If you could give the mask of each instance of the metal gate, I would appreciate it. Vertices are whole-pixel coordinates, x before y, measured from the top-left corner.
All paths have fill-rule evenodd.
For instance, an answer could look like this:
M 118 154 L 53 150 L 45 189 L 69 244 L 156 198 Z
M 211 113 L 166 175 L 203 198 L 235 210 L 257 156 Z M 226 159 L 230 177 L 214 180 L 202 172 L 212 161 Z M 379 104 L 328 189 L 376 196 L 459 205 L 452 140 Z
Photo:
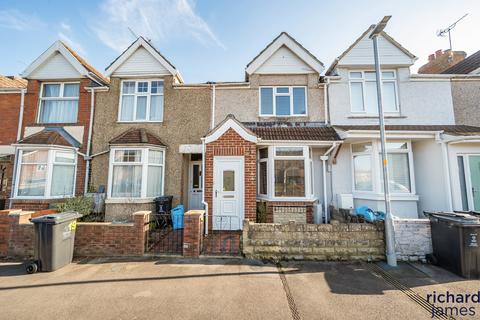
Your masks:
M 242 232 L 241 230 L 231 230 L 233 226 L 237 225 L 236 222 L 231 219 L 238 219 L 237 217 L 227 216 L 209 215 L 205 220 L 204 237 L 202 245 L 202 254 L 207 255 L 241 255 L 241 247 L 240 249 Z
M 150 220 L 145 224 L 148 225 L 148 229 L 147 238 L 145 244 L 145 252 L 152 254 L 164 254 L 181 255 L 183 251 L 183 229 L 178 229 L 174 230 L 173 228 L 171 215 L 168 213 L 152 213 L 150 216 Z

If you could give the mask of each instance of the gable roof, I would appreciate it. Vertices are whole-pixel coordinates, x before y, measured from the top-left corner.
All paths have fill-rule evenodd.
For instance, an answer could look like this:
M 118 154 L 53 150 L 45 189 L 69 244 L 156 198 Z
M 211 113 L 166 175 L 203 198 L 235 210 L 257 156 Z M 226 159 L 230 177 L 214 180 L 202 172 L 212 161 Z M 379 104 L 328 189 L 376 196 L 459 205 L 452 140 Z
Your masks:
M 256 134 L 249 129 L 243 124 L 235 118 L 234 114 L 228 114 L 225 119 L 212 129 L 208 132 L 204 138 L 204 143 L 209 143 L 215 141 L 221 137 L 224 133 L 231 129 L 233 130 L 245 140 L 247 141 L 256 143 L 258 139 L 257 138 Z
M 28 80 L 17 77 L 11 76 L 6 76 L 0 75 L 0 89 L 22 89 L 27 87 L 27 81 Z
M 174 76 L 176 76 L 181 83 L 183 83 L 183 79 L 179 71 L 175 67 L 175 66 L 166 59 L 151 43 L 140 36 L 108 66 L 105 70 L 108 77 L 125 62 L 131 56 L 136 52 L 138 48 L 143 47 L 163 66 Z
M 19 144 L 38 145 L 53 145 L 73 147 L 78 148 L 81 144 L 62 127 L 47 127 L 41 131 L 31 135 L 23 139 L 18 142 Z
M 161 146 L 167 146 L 157 136 L 149 132 L 143 128 L 131 128 L 118 136 L 109 141 L 109 145 L 132 145 L 145 144 Z
M 324 66 L 322 62 L 316 58 L 313 54 L 304 47 L 297 41 L 286 32 L 282 32 L 274 39 L 256 56 L 247 64 L 246 68 L 246 72 L 247 76 L 254 73 L 257 69 L 261 66 L 279 49 L 283 46 L 287 47 L 289 49 L 314 70 L 319 73 L 320 73 L 324 70 Z
M 338 64 L 340 60 L 346 56 L 366 35 L 371 33 L 375 28 L 376 25 L 371 25 L 368 29 L 361 34 L 360 37 L 355 40 L 341 55 L 337 57 L 327 70 L 325 75 L 331 75 L 333 71 Z M 383 31 L 379 34 L 381 36 L 391 43 L 410 58 L 414 61 L 418 58 L 399 43 L 385 32 Z
M 24 78 L 28 78 L 40 67 L 58 52 L 62 55 L 81 76 L 87 77 L 102 85 L 105 85 L 109 83 L 108 79 L 92 66 L 86 62 L 86 60 L 79 56 L 74 50 L 67 46 L 63 41 L 57 40 L 45 51 L 26 68 L 22 75 Z
M 474 71 L 480 68 L 480 50 L 475 53 L 469 56 L 463 60 L 447 69 L 441 72 L 441 74 L 469 74 Z M 479 71 L 480 74 L 480 69 Z

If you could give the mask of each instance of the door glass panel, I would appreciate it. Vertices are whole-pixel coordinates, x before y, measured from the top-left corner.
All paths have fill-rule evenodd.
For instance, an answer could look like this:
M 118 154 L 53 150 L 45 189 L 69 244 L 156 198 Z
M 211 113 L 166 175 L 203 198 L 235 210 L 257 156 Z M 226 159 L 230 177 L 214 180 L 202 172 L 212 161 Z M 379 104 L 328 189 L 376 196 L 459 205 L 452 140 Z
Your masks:
M 200 165 L 193 165 L 193 172 L 192 187 L 193 189 L 197 189 L 200 188 Z
M 480 156 L 469 156 L 469 162 L 471 182 L 471 190 L 473 199 L 474 209 L 475 210 L 480 210 Z
M 459 172 L 459 177 L 461 194 L 462 204 L 462 210 L 468 210 L 468 204 L 467 191 L 465 174 L 464 157 L 462 156 L 457 156 L 457 160 Z
M 235 191 L 235 171 L 231 170 L 227 170 L 223 171 L 223 191 Z

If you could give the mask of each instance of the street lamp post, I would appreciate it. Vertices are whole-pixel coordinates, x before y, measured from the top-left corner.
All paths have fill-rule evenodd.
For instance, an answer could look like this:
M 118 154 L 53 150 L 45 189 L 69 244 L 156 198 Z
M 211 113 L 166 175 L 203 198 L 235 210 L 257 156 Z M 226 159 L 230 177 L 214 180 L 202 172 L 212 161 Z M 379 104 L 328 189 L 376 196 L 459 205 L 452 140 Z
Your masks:
M 388 265 L 393 267 L 397 266 L 397 262 L 395 250 L 395 237 L 391 209 L 389 185 L 389 181 L 388 162 L 386 148 L 385 128 L 383 107 L 382 100 L 382 82 L 378 48 L 378 37 L 385 27 L 391 16 L 385 16 L 376 26 L 370 36 L 373 42 L 374 56 L 376 77 L 377 95 L 379 119 L 382 161 L 384 194 L 386 215 L 385 219 L 386 256 Z

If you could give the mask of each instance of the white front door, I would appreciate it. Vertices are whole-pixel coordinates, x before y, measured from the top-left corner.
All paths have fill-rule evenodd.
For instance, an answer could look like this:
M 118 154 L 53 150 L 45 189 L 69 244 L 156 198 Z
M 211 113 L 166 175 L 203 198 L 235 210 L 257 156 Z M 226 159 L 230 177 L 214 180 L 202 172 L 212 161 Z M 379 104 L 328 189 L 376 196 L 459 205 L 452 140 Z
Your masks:
M 214 158 L 213 208 L 212 226 L 214 230 L 240 230 L 242 227 L 242 222 L 244 215 L 244 161 L 243 157 L 233 156 L 219 156 Z
M 189 210 L 203 209 L 202 200 L 202 195 L 203 191 L 202 184 L 202 161 L 191 161 L 189 167 L 189 185 L 188 206 Z

